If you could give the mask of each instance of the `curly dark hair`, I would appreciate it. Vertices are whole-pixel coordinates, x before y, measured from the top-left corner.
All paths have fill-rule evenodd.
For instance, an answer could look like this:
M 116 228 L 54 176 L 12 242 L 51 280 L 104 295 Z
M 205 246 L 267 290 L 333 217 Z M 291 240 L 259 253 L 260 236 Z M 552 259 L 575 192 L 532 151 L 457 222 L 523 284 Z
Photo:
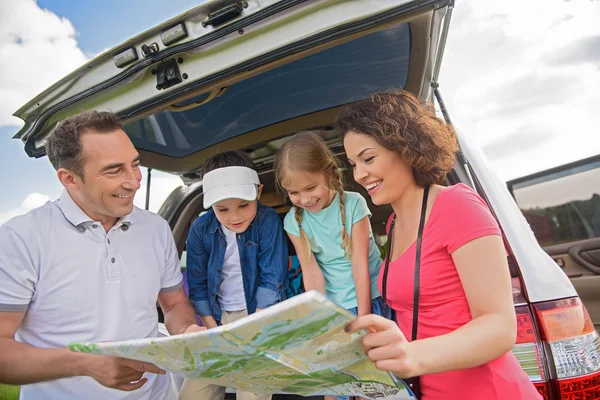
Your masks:
M 336 127 L 342 136 L 351 131 L 373 137 L 380 145 L 400 155 L 412 168 L 416 184 L 422 187 L 437 183 L 441 183 L 446 175 L 453 167 L 458 146 L 456 135 L 454 129 L 436 116 L 433 107 L 429 104 L 421 101 L 413 94 L 403 90 L 399 91 L 373 94 L 368 98 L 351 104 L 341 111 L 336 120 Z

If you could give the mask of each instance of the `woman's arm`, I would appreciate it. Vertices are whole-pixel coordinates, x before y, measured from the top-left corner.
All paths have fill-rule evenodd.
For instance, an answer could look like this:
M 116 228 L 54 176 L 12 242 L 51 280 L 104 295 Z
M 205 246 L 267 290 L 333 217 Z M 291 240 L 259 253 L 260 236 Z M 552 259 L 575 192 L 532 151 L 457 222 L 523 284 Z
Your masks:
M 468 323 L 451 333 L 435 338 L 418 341 L 413 344 L 413 352 L 420 355 L 419 369 L 424 369 L 420 374 L 475 367 L 495 359 L 511 350 L 516 342 L 516 319 L 512 296 L 511 280 L 502 238 L 496 234 L 479 238 L 467 243 L 455 251 L 452 256 L 462 283 L 473 319 Z
M 298 257 L 301 265 L 304 285 L 306 291 L 313 290 L 317 290 L 326 295 L 325 283 L 323 274 L 314 256 L 314 254 L 310 253 L 310 258 L 307 260 L 302 257 Z M 305 244 L 303 242 L 301 238 L 292 234 L 288 233 L 288 235 L 298 255 L 306 254 Z
M 369 266 L 368 262 L 370 225 L 368 217 L 366 216 L 352 226 L 351 242 L 352 242 L 351 265 L 358 305 L 358 316 L 366 315 L 371 313 L 371 283 L 369 271 Z
M 501 237 L 497 235 L 489 235 L 472 240 L 453 252 L 452 256 L 463 286 L 473 319 L 468 323 L 453 332 L 436 337 L 416 341 L 409 343 L 396 324 L 381 317 L 370 315 L 356 321 L 349 326 L 349 331 L 371 328 L 376 332 L 367 334 L 362 342 L 370 359 L 381 369 L 394 372 L 403 377 L 409 377 L 475 367 L 495 359 L 511 350 L 516 340 L 516 320 L 512 297 L 510 278 L 505 251 Z

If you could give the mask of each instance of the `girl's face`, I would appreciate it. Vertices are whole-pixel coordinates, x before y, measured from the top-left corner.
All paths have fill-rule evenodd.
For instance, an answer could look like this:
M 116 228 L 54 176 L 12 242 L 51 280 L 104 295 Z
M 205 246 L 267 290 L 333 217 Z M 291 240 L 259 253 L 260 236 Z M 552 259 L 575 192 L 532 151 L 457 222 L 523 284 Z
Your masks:
M 319 211 L 329 206 L 333 200 L 336 192 L 330 188 L 328 177 L 322 173 L 303 172 L 295 171 L 289 171 L 290 178 L 284 188 L 287 192 L 290 199 L 294 206 L 302 208 L 309 212 L 314 213 Z
M 366 188 L 375 205 L 391 204 L 398 200 L 409 185 L 414 184 L 414 180 L 411 166 L 407 163 L 396 153 L 382 146 L 371 136 L 350 131 L 344 136 L 344 146 L 349 163 L 352 167 L 355 181 Z

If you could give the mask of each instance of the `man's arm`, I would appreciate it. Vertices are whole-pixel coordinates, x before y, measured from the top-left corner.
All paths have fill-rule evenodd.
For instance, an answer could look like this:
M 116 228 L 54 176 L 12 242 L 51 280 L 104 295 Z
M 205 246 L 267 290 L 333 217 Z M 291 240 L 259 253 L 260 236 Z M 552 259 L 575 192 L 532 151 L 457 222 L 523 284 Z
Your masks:
M 0 355 L 0 382 L 14 384 L 25 384 L 73 376 L 80 374 L 79 358 L 80 354 L 74 353 L 67 349 L 40 349 L 17 342 L 14 338 L 15 334 L 25 315 L 25 312 L 0 312 L 0 319 Z
M 38 277 L 37 270 L 33 262 L 38 259 L 36 252 L 32 257 L 31 250 L 15 231 L 6 225 L 0 226 L 0 297 L 0 377 L 0 382 L 11 384 L 27 384 L 74 376 L 90 376 L 104 386 L 129 391 L 139 388 L 148 380 L 142 378 L 143 372 L 165 373 L 152 364 L 113 357 L 72 352 L 66 348 L 42 349 L 17 342 L 14 337 L 26 314 Z
M 189 300 L 182 287 L 172 292 L 164 293 L 159 294 L 158 300 L 165 317 L 165 324 L 169 333 L 173 335 L 176 334 L 187 333 L 205 329 L 198 326 L 197 323 L 194 310 L 191 305 Z
M 25 316 L 25 312 L 0 312 L 0 375 L 0 383 L 20 385 L 76 376 L 90 376 L 103 385 L 108 387 L 126 391 L 131 391 L 137 389 L 145 384 L 148 379 L 142 377 L 144 372 L 160 373 L 164 374 L 165 372 L 152 364 L 114 357 L 72 352 L 66 348 L 42 349 L 17 342 L 14 337 L 17 330 Z

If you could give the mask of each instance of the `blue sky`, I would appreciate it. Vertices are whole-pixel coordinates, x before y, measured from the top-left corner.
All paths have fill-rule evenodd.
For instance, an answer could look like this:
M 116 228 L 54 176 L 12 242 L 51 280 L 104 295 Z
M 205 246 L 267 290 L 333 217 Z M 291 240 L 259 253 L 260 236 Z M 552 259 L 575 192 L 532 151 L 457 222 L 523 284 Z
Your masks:
M 100 0 L 89 1 L 67 0 L 38 0 L 39 7 L 48 9 L 60 16 L 67 18 L 72 22 L 78 33 L 77 38 L 80 49 L 89 54 L 95 54 L 120 43 L 151 27 L 205 2 L 197 0 L 170 0 L 166 2 L 135 0 Z
M 75 38 L 79 49 L 90 58 L 161 22 L 177 15 L 203 2 L 196 0 L 171 0 L 164 4 L 139 0 L 113 0 L 91 1 L 63 0 L 39 0 L 36 5 L 41 9 L 45 9 L 63 19 L 68 19 L 76 31 Z M 60 194 L 62 187 L 56 178 L 54 170 L 46 158 L 38 159 L 31 159 L 25 154 L 21 142 L 11 138 L 19 130 L 19 125 L 0 125 L 0 158 L 1 162 L 0 177 L 4 190 L 0 191 L 0 224 L 2 213 L 13 215 L 13 210 L 18 210 L 29 194 L 38 193 L 43 195 L 29 200 L 39 203 L 47 198 L 54 199 Z M 177 179 L 171 179 L 167 185 L 170 189 L 178 184 Z M 56 80 L 70 72 L 66 70 L 56 75 Z M 22 102 L 9 112 L 11 113 L 22 105 Z M 38 92 L 31 92 L 29 97 L 33 96 Z M 145 197 L 137 195 L 138 201 Z M 48 82 L 42 89 L 53 82 Z M 30 207 L 26 205 L 23 211 Z
M 597 110 L 600 105 L 600 55 L 600 0 L 503 0 L 457 0 L 440 78 L 441 89 L 457 128 L 468 133 L 482 148 L 501 177 L 506 180 L 600 153 L 600 140 L 597 127 Z M 58 196 L 61 188 L 47 159 L 32 160 L 27 157 L 20 142 L 12 139 L 21 122 L 10 115 L 38 93 L 94 56 L 161 22 L 203 2 L 190 0 L 171 0 L 167 2 L 136 0 L 103 0 L 87 1 L 65 0 L 1 0 L 0 5 L 0 60 L 3 66 L 0 78 L 0 181 L 3 185 L 0 195 L 0 223 Z M 153 177 L 151 209 L 157 210 L 163 200 L 181 181 L 176 177 L 155 173 Z M 143 205 L 144 187 L 136 197 L 136 204 Z

